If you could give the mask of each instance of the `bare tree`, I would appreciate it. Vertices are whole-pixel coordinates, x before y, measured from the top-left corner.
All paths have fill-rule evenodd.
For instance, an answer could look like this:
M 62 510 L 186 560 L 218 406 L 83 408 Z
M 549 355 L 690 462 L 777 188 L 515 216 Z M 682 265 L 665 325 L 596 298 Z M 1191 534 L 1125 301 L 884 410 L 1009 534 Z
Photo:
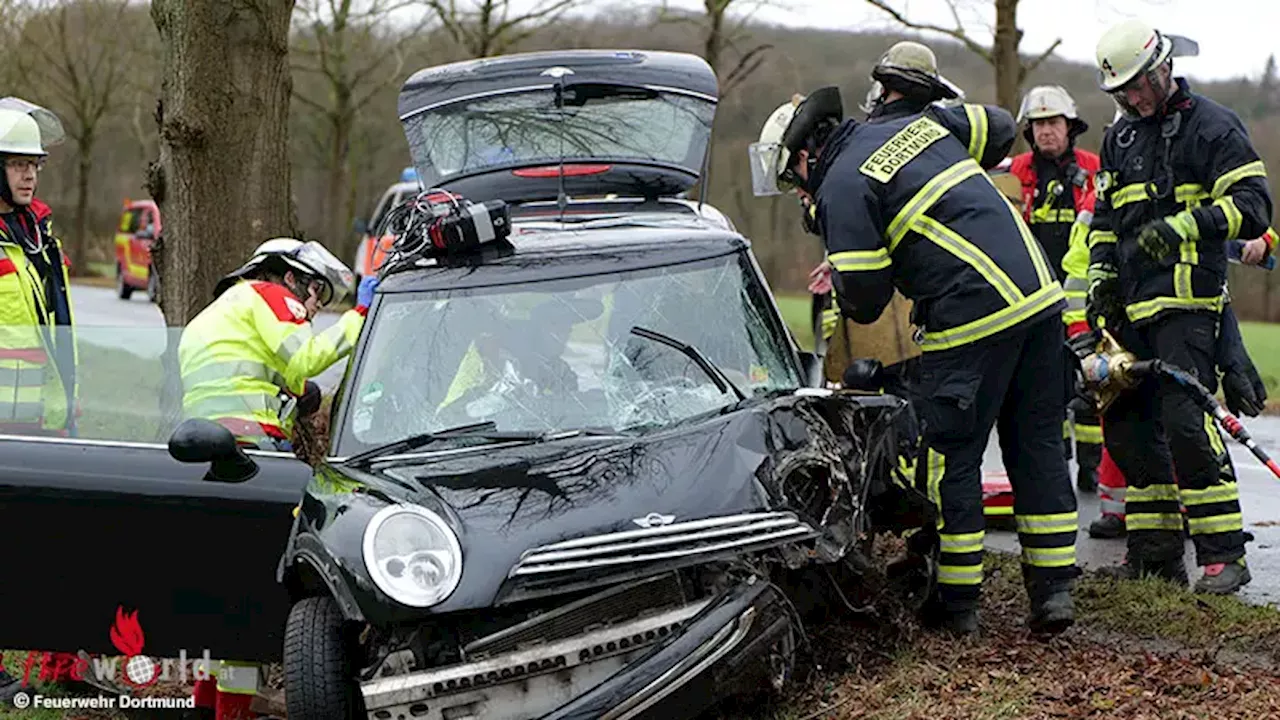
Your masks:
M 169 326 L 186 325 L 210 300 L 217 280 L 242 262 L 257 244 L 271 237 L 292 234 L 294 223 L 291 209 L 288 116 L 292 83 L 288 62 L 289 27 L 295 0 L 152 0 L 151 13 L 164 47 L 163 78 L 157 116 L 160 139 L 159 158 L 148 178 L 148 188 L 163 211 L 163 236 L 153 249 L 161 283 L 161 306 Z
M 468 57 L 479 58 L 503 54 L 542 28 L 558 20 L 569 10 L 581 4 L 582 0 L 535 0 L 525 12 L 512 12 L 512 0 L 425 0 L 425 4 L 434 14 L 450 37 L 461 47 Z
M 909 20 L 903 11 L 898 10 L 886 0 L 866 0 L 869 4 L 885 12 L 906 28 L 942 33 L 959 41 L 990 64 L 995 72 L 997 104 L 1016 114 L 1019 93 L 1028 73 L 1032 72 L 1052 54 L 1062 42 L 1061 38 L 1054 41 L 1049 47 L 1034 58 L 1024 59 L 1018 51 L 1024 32 L 1017 26 L 1017 12 L 1020 0 L 993 0 L 996 18 L 992 45 L 989 47 L 975 40 L 965 28 L 960 16 L 961 0 L 946 0 L 951 10 L 955 26 L 951 27 Z
M 311 133 L 314 141 L 311 146 L 322 159 L 325 176 L 325 238 L 333 249 L 346 253 L 343 243 L 355 212 L 350 161 L 353 137 L 359 115 L 369 102 L 393 84 L 403 80 L 405 61 L 402 44 L 422 29 L 427 16 L 413 26 L 397 32 L 383 32 L 389 14 L 415 4 L 412 0 L 300 0 L 295 19 L 300 31 L 292 51 L 296 59 L 293 69 L 305 78 L 318 81 L 295 84 L 293 97 L 313 113 L 321 127 Z
M 76 272 L 82 269 L 89 237 L 88 212 L 91 179 L 94 174 L 94 153 L 104 118 L 121 104 L 124 95 L 121 91 L 128 81 L 133 43 L 127 40 L 140 29 L 140 23 L 132 23 L 138 12 L 124 0 L 76 0 L 67 4 L 53 0 L 38 5 L 22 28 L 18 51 L 7 56 L 6 62 L 14 63 L 29 95 L 60 115 L 69 138 L 76 146 L 76 204 L 73 236 L 64 239 L 66 251 Z
M 763 63 L 773 45 L 761 42 L 743 51 L 743 43 L 751 39 L 751 33 L 747 27 L 757 11 L 764 6 L 778 4 L 770 0 L 703 0 L 703 10 L 701 14 L 689 12 L 673 11 L 670 6 L 670 0 L 663 0 L 658 15 L 658 23 L 692 23 L 700 29 L 703 42 L 703 57 L 716 73 L 721 85 L 721 95 L 727 95 Z M 723 70 L 723 61 L 727 50 L 735 50 L 738 54 L 737 62 L 727 72 Z M 735 20 L 728 15 L 731 8 L 745 11 Z

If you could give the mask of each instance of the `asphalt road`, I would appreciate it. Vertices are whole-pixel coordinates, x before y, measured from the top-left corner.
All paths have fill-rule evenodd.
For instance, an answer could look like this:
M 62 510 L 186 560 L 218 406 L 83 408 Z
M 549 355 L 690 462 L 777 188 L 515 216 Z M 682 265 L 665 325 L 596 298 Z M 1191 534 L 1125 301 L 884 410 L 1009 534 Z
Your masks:
M 1280 604 L 1280 482 L 1246 448 L 1228 439 L 1238 476 L 1246 529 L 1256 537 L 1248 549 L 1253 582 L 1242 591 L 1242 597 L 1258 603 Z M 159 309 L 139 293 L 128 301 L 118 300 L 113 289 L 76 285 L 72 292 L 81 337 L 91 343 L 128 348 L 137 354 L 157 356 L 164 350 L 167 335 Z M 1078 494 L 1081 529 L 1077 557 L 1085 567 L 1094 568 L 1119 563 L 1124 556 L 1125 540 L 1094 540 L 1083 530 L 1099 514 L 1096 494 Z M 1267 451 L 1280 457 L 1280 417 L 1249 418 L 1246 426 L 1257 442 Z M 987 546 L 1017 552 L 1018 542 L 1015 533 L 994 531 L 987 534 Z M 996 435 L 993 431 L 984 466 L 985 472 L 1003 472 Z M 335 387 L 345 364 L 340 363 L 317 379 L 326 390 Z M 338 315 L 322 312 L 315 321 L 316 328 L 329 327 Z M 1188 540 L 1186 555 L 1192 581 L 1200 575 L 1194 567 L 1194 552 Z

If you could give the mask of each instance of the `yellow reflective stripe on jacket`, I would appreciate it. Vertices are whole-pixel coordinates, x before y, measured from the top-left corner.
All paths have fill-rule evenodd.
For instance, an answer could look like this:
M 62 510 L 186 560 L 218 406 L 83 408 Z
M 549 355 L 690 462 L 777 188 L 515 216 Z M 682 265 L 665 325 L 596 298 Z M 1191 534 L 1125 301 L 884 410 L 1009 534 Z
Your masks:
M 1212 298 L 1178 297 L 1160 297 L 1126 306 L 1126 314 L 1131 322 L 1137 322 L 1154 316 L 1163 310 L 1205 311 L 1220 314 L 1224 305 L 1222 294 Z
M 1256 160 L 1222 174 L 1215 182 L 1211 194 L 1214 199 L 1222 198 L 1233 184 L 1250 177 L 1260 177 L 1265 179 L 1267 175 L 1263 161 Z
M 973 104 L 965 104 L 964 107 L 970 127 L 970 134 L 968 151 L 970 156 L 976 161 L 980 161 L 984 155 L 988 138 L 988 120 L 985 108 L 981 105 Z
M 1093 425 L 1075 421 L 1074 426 L 1075 439 L 1078 444 L 1099 445 L 1103 443 L 1103 437 L 1101 427 L 1097 425 Z
M 1229 196 L 1225 196 L 1217 199 L 1213 202 L 1212 206 L 1222 210 L 1227 223 L 1227 231 L 1226 240 L 1234 240 L 1239 238 L 1240 229 L 1243 222 L 1243 215 L 1236 205 L 1233 197 Z
M 877 248 L 873 250 L 844 251 L 831 254 L 827 257 L 834 270 L 844 272 L 869 271 L 883 269 L 891 266 L 891 261 L 886 248 Z
M 1015 305 L 1025 297 L 1017 286 L 998 265 L 977 247 L 938 221 L 926 215 L 920 215 L 912 228 L 974 269 L 994 288 L 1009 305 Z
M 278 321 L 267 305 L 263 304 L 256 308 L 263 338 L 269 347 L 275 347 L 278 355 L 286 364 L 282 373 L 289 389 L 298 394 L 302 392 L 305 381 L 321 373 L 353 349 L 364 320 L 363 316 L 353 310 L 346 311 L 334 325 L 317 334 L 310 323 L 300 325 Z
M 1052 283 L 1056 284 L 1056 273 L 1050 270 L 1043 249 L 1028 226 L 1024 221 L 1020 212 L 1010 203 L 1005 204 L 1015 225 L 1018 229 L 1023 240 L 1024 246 L 1029 255 L 1036 270 L 1038 280 L 1042 288 Z M 989 176 L 984 173 L 983 177 L 987 178 L 988 182 L 992 182 Z
M 893 253 L 897 246 L 912 228 L 918 218 L 922 216 L 948 191 L 970 177 L 985 174 L 980 165 L 971 158 L 965 158 L 931 179 L 908 201 L 890 223 L 886 232 L 889 253 Z
M 1115 244 L 1117 241 L 1117 235 L 1112 231 L 1092 230 L 1088 233 L 1087 240 L 1087 246 L 1090 251 L 1097 245 L 1102 244 Z
M 1136 183 L 1116 189 L 1109 195 L 1112 209 L 1118 209 L 1126 205 L 1151 200 L 1146 183 Z M 1174 197 L 1177 202 L 1193 205 L 1211 196 L 1202 185 L 1195 183 L 1187 183 L 1174 188 Z
M 1074 222 L 1076 215 L 1075 210 L 1071 208 L 1055 209 L 1045 208 L 1041 207 L 1034 211 L 1031 215 L 1030 223 L 1035 224 L 1060 223 L 1069 223 Z
M 1020 323 L 1043 311 L 1064 299 L 1064 293 L 1061 286 L 1055 281 L 1015 304 L 976 320 L 948 330 L 924 333 L 920 344 L 923 351 L 935 351 L 953 348 L 977 341 L 1003 331 Z

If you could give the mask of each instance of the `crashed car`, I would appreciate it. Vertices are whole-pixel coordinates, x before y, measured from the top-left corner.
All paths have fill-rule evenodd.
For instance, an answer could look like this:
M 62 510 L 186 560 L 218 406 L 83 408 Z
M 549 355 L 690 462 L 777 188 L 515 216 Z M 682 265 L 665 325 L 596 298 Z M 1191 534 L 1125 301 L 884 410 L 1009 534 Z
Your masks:
M 893 474 L 901 449 L 894 427 L 906 404 L 894 396 L 818 390 L 816 357 L 797 351 L 745 238 L 702 212 L 661 207 L 698 180 L 715 103 L 715 75 L 696 57 L 663 53 L 579 51 L 515 56 L 428 69 L 407 80 L 400 111 L 424 187 L 446 188 L 457 217 L 483 220 L 474 239 L 510 226 L 509 235 L 453 255 L 415 238 L 406 220 L 333 406 L 330 453 L 305 490 L 281 563 L 280 577 L 294 599 L 285 634 L 286 695 L 290 718 L 574 718 L 691 717 L 729 692 L 785 685 L 805 634 L 802 614 L 819 591 L 849 603 L 873 532 L 911 529 L 929 521 L 927 501 Z M 571 186 L 580 210 L 551 220 L 507 223 L 520 211 L 492 198 L 494 185 L 514 203 L 547 202 Z M 598 183 L 526 172 L 527 168 L 552 167 L 562 145 Z M 636 123 L 660 121 L 665 127 L 635 138 Z M 607 209 L 619 196 L 636 198 L 626 212 Z M 588 204 L 583 194 L 613 195 Z

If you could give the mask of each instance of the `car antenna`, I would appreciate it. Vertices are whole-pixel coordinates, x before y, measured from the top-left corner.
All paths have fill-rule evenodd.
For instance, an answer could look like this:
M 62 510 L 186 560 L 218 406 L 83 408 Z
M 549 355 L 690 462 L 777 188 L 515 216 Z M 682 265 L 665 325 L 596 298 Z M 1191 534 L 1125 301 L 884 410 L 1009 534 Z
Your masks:
M 564 149 L 564 76 L 574 74 L 571 69 L 561 66 L 556 66 L 543 71 L 542 75 L 550 76 L 556 78 L 555 93 L 556 108 L 559 114 L 560 135 L 559 140 L 558 194 L 557 203 L 559 210 L 559 222 L 563 224 L 565 211 L 567 207 L 567 196 L 565 190 L 565 179 L 564 166 L 565 162 Z
M 704 155 L 701 183 L 699 194 L 698 214 L 701 218 L 703 211 L 703 207 L 706 201 L 706 197 L 709 191 L 709 176 L 711 168 L 710 161 L 713 147 L 713 143 L 710 140 L 713 135 L 714 117 L 713 118 L 708 136 L 709 141 Z

